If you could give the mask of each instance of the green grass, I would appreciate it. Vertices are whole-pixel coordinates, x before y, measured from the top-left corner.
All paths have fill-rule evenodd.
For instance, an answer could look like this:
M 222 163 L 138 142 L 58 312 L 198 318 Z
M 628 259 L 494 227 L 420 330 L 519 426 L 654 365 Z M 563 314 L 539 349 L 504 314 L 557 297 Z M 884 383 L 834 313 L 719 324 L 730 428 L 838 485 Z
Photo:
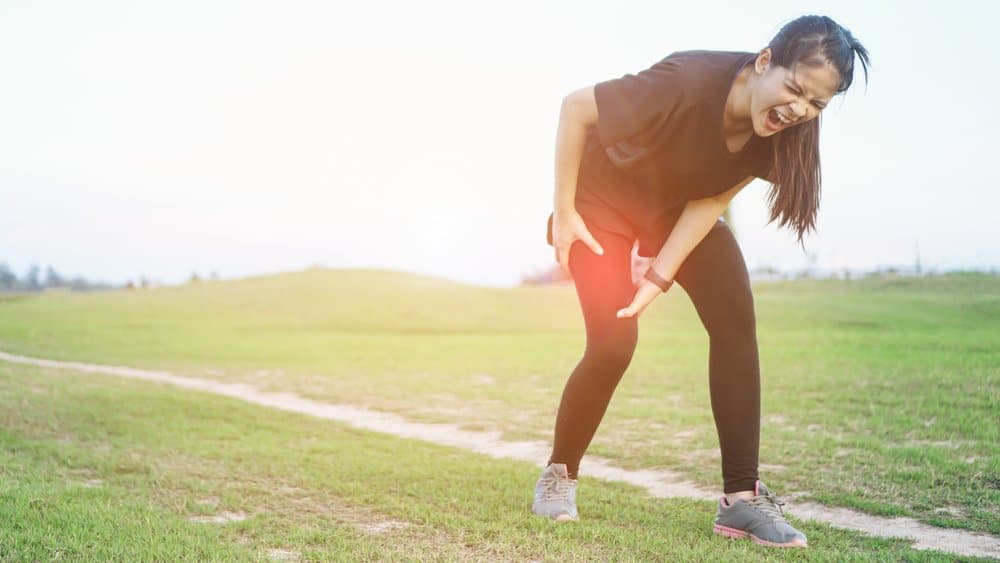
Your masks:
M 454 449 L 352 429 L 331 422 L 250 405 L 232 399 L 129 380 L 8 364 L 0 366 L 0 523 L 0 559 L 16 561 L 47 560 L 257 560 L 291 555 L 310 560 L 664 560 L 693 561 L 826 560 L 963 561 L 972 559 L 909 549 L 906 541 L 872 538 L 818 524 L 796 522 L 810 537 L 808 552 L 770 550 L 745 541 L 734 542 L 712 535 L 713 502 L 650 498 L 635 487 L 581 476 L 580 495 L 583 521 L 563 526 L 530 515 L 531 488 L 539 470 L 531 464 L 491 458 Z M 205 523 L 192 520 L 226 513 L 243 515 L 241 522 Z
M 317 269 L 294 274 L 145 290 L 79 294 L 57 293 L 0 303 L 0 350 L 42 357 L 168 369 L 180 374 L 250 383 L 265 389 L 292 391 L 311 398 L 396 412 L 415 420 L 454 422 L 471 429 L 502 429 L 506 439 L 549 440 L 562 387 L 583 349 L 582 319 L 572 287 L 478 288 L 420 276 L 369 270 L 338 271 Z M 923 278 L 882 278 L 758 283 L 754 285 L 762 375 L 762 477 L 776 492 L 801 492 L 818 501 L 884 515 L 907 515 L 937 525 L 1000 533 L 1000 431 L 995 421 L 1000 408 L 1000 276 L 949 275 Z M 631 468 L 665 468 L 681 472 L 703 486 L 721 488 L 717 441 L 709 403 L 707 380 L 708 339 L 687 296 L 678 288 L 655 301 L 640 320 L 640 345 L 589 451 Z

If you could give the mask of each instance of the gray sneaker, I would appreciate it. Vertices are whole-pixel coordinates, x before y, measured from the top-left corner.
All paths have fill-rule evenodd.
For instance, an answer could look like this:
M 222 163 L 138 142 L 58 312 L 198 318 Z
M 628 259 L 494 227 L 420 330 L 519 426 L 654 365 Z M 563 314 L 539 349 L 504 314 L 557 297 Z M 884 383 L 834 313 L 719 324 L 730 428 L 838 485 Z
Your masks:
M 578 480 L 568 478 L 568 474 L 566 464 L 558 463 L 551 463 L 543 470 L 535 486 L 532 510 L 535 514 L 551 518 L 558 522 L 564 522 L 576 520 L 578 516 L 575 499 Z
M 748 538 L 754 542 L 762 545 L 780 547 L 807 547 L 807 539 L 805 535 L 794 528 L 785 518 L 781 508 L 785 503 L 768 490 L 762 481 L 757 480 L 755 486 L 755 496 L 749 501 L 741 499 L 729 504 L 725 495 L 720 498 L 713 532 L 731 538 Z

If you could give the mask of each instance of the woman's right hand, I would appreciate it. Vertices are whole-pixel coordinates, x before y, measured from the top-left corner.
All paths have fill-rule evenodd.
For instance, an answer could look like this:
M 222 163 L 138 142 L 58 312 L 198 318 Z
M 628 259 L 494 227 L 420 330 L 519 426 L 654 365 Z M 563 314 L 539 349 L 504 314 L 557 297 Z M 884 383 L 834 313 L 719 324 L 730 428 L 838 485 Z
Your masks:
M 594 252 L 599 255 L 603 255 L 603 249 L 590 232 L 583 219 L 575 209 L 568 209 L 563 211 L 556 211 L 553 215 L 553 245 L 555 249 L 556 259 L 568 277 L 572 277 L 569 267 L 569 250 L 574 241 L 581 240 Z

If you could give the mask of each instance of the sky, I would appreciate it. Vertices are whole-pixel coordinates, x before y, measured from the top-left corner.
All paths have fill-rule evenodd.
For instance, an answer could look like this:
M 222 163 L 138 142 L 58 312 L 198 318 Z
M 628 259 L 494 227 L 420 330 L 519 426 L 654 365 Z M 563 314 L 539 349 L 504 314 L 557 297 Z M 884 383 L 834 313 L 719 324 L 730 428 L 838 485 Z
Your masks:
M 758 51 L 788 21 L 806 13 L 828 15 L 850 30 L 872 54 L 869 84 L 857 61 L 853 87 L 824 110 L 821 134 L 823 183 L 817 230 L 800 249 L 792 231 L 767 224 L 766 183 L 757 179 L 733 200 L 733 224 L 749 267 L 863 269 L 920 262 L 925 269 L 991 269 L 1000 266 L 1000 190 L 992 170 L 1000 114 L 994 105 L 1000 82 L 992 61 L 1000 54 L 993 40 L 1000 4 L 968 1 L 702 2 L 470 1 L 377 2 L 173 0 L 169 2 L 4 0 L 0 7 L 0 259 L 20 274 L 32 264 L 51 265 L 62 274 L 118 283 L 143 277 L 178 284 L 194 273 L 231 278 L 319 267 L 387 268 L 491 286 L 508 286 L 554 263 L 554 251 L 544 240 L 553 199 L 555 135 L 561 98 L 578 88 L 643 70 L 673 51 L 691 49 Z

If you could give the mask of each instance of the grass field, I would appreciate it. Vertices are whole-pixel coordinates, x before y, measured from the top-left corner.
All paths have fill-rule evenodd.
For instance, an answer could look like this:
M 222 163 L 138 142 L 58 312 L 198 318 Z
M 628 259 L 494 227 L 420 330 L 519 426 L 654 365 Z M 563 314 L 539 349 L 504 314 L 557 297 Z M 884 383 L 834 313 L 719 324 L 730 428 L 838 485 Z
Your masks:
M 553 530 L 523 521 L 536 470 L 522 464 L 483 459 L 425 445 L 392 448 L 392 440 L 251 407 L 221 406 L 222 399 L 180 396 L 176 392 L 87 376 L 94 388 L 77 389 L 63 375 L 28 378 L 45 392 L 24 388 L 27 368 L 5 367 L 5 467 L 22 467 L 30 482 L 4 488 L 11 499 L 29 498 L 35 489 L 66 503 L 67 521 L 86 523 L 87 495 L 111 495 L 93 519 L 158 522 L 131 532 L 183 538 L 187 547 L 206 549 L 206 557 L 245 557 L 267 547 L 312 553 L 323 549 L 388 549 L 399 542 L 346 527 L 341 535 L 308 536 L 330 514 L 324 509 L 306 507 L 318 520 L 300 523 L 291 517 L 259 541 L 245 531 L 276 513 L 212 529 L 183 519 L 196 505 L 175 506 L 170 499 L 197 497 L 199 489 L 158 496 L 152 483 L 162 461 L 149 442 L 161 442 L 183 460 L 186 451 L 220 450 L 210 458 L 220 484 L 251 487 L 273 473 L 293 482 L 301 472 L 317 472 L 313 483 L 290 485 L 342 500 L 347 512 L 369 509 L 409 521 L 399 555 L 484 544 L 504 558 L 549 557 L 556 553 L 598 558 L 625 545 L 648 557 L 667 546 L 691 557 L 716 552 L 755 558 L 760 552 L 719 543 L 704 533 L 712 516 L 710 503 L 651 500 L 622 486 L 603 484 L 581 497 L 581 511 L 598 520 L 586 532 Z M 380 271 L 312 270 L 294 274 L 135 291 L 82 294 L 57 293 L 0 300 L 0 350 L 46 358 L 122 364 L 295 392 L 311 398 L 396 412 L 414 420 L 455 422 L 471 429 L 502 429 L 507 439 L 549 440 L 562 385 L 583 351 L 582 320 L 572 287 L 478 288 L 425 277 Z M 1000 277 L 983 275 L 950 275 L 922 278 L 772 282 L 755 284 L 763 389 L 762 476 L 772 489 L 880 515 L 909 515 L 935 525 L 1000 533 L 1000 380 Z M 707 337 L 683 290 L 659 298 L 640 320 L 640 345 L 590 450 L 627 468 L 670 468 L 707 487 L 719 487 L 718 450 L 707 390 Z M 45 437 L 59 417 L 84 419 L 95 436 L 130 414 L 109 408 L 117 392 L 150 414 L 176 424 L 172 408 L 201 412 L 208 420 L 172 440 L 168 424 L 145 437 L 138 430 L 104 451 L 85 437 Z M 273 446 L 272 457 L 281 457 L 281 444 L 302 444 L 305 435 L 318 436 L 315 449 L 384 447 L 393 452 L 426 452 L 402 466 L 336 450 L 335 463 L 350 481 L 350 494 L 330 485 L 304 455 L 314 447 L 289 447 L 280 470 L 248 461 L 266 453 L 227 448 L 232 438 L 212 437 L 226 429 L 232 434 L 265 432 L 246 448 Z M 379 472 L 433 482 L 438 471 L 455 472 L 474 489 L 484 468 L 503 479 L 485 481 L 490 499 L 458 498 L 479 519 L 470 529 L 456 516 L 442 523 L 418 512 L 439 510 L 435 499 L 391 488 Z M 71 469 L 65 451 L 109 471 L 108 484 L 127 456 L 138 456 L 145 482 L 65 489 L 61 472 Z M 816 527 L 809 532 L 843 545 L 831 552 L 872 549 L 891 558 L 928 556 L 908 552 L 898 543 L 859 539 L 856 535 Z M 195 461 L 191 469 L 182 460 L 163 481 L 165 489 L 191 487 L 212 472 Z M 73 537 L 94 543 L 102 528 L 93 522 Z M 33 546 L 30 525 L 11 545 Z M 669 528 L 674 518 L 691 518 L 689 530 Z M 540 536 L 558 542 L 564 552 L 543 549 Z M 32 401 L 45 405 L 51 394 L 52 406 L 34 417 Z M 118 549 L 139 549 L 143 542 L 122 540 Z M 246 514 L 259 491 L 243 493 Z M 629 499 L 627 508 L 611 506 L 614 495 Z M 72 399 L 87 392 L 97 406 Z M 260 422 L 283 420 L 282 430 Z M 508 533 L 487 521 L 517 528 Z M 296 501 L 269 498 L 263 505 Z M 182 549 L 171 539 L 162 549 Z
M 0 560 L 360 560 L 734 560 L 882 560 L 937 561 L 973 560 L 908 549 L 905 541 L 870 538 L 820 525 L 800 524 L 812 543 L 808 553 L 767 550 L 747 542 L 730 542 L 711 535 L 711 502 L 648 498 L 645 493 L 625 485 L 580 478 L 588 498 L 587 519 L 573 525 L 557 525 L 527 515 L 536 468 L 529 463 L 502 461 L 453 449 L 354 430 L 312 418 L 246 405 L 238 401 L 132 381 L 7 364 L 0 367 L 0 477 Z

